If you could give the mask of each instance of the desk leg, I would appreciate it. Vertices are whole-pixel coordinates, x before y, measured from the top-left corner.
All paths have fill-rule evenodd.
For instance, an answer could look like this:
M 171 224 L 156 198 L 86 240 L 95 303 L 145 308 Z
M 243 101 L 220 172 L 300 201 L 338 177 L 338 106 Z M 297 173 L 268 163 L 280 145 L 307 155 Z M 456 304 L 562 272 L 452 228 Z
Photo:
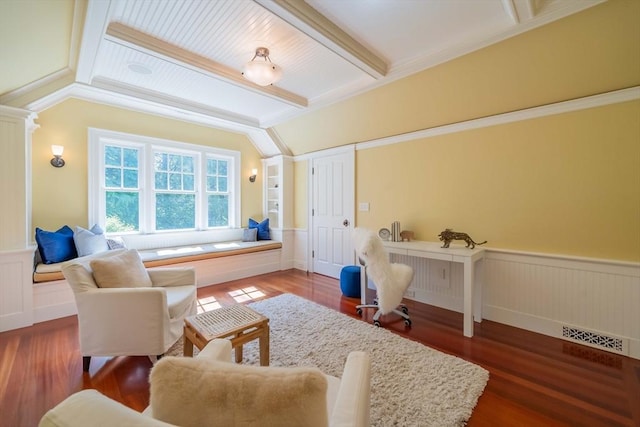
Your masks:
M 482 314 L 482 300 L 484 281 L 484 259 L 481 259 L 474 262 L 473 270 L 475 275 L 474 280 L 474 304 L 475 304 L 473 313 L 475 322 L 482 322 L 483 315 Z
M 474 330 L 473 316 L 474 300 L 474 288 L 473 290 L 474 279 L 473 270 L 475 265 L 471 259 L 464 260 L 464 296 L 463 334 L 467 337 L 472 337 Z

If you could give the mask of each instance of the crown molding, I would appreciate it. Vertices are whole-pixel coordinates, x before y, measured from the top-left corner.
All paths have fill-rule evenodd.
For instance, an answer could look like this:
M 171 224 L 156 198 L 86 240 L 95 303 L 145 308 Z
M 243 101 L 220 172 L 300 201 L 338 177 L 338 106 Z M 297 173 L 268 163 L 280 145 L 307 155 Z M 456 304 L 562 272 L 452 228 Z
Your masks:
M 629 88 L 610 92 L 547 105 L 460 122 L 421 130 L 363 142 L 356 144 L 356 150 L 361 150 L 448 134 L 527 120 L 603 106 L 636 100 L 640 99 L 640 85 Z
M 25 108 L 32 111 L 40 112 L 52 107 L 68 99 L 73 98 L 159 116 L 228 131 L 245 134 L 254 145 L 262 157 L 270 157 L 275 155 L 282 154 L 279 147 L 270 137 L 267 131 L 252 124 L 246 124 L 234 120 L 215 117 L 210 110 L 195 111 L 198 109 L 186 108 L 178 104 L 172 105 L 165 104 L 166 100 L 150 99 L 145 99 L 135 96 L 101 88 L 77 83 L 73 83 L 42 98 L 29 104 Z
M 21 98 L 26 97 L 33 93 L 35 93 L 49 85 L 65 79 L 73 77 L 73 71 L 69 68 L 64 68 L 48 75 L 40 79 L 30 83 L 10 92 L 8 92 L 0 96 L 0 104 L 11 105 Z

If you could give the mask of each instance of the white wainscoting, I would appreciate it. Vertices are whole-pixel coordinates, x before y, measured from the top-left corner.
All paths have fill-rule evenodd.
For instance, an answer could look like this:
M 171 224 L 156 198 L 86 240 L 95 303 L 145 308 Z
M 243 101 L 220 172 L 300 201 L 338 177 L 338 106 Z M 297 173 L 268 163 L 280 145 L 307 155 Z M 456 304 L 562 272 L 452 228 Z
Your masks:
M 640 264 L 614 261 L 488 249 L 483 262 L 483 276 L 482 306 L 483 318 L 535 332 L 576 342 L 604 350 L 640 359 Z M 393 254 L 391 260 L 411 265 L 415 271 L 415 278 L 407 293 L 408 298 L 460 312 L 463 306 L 463 273 L 461 264 L 429 260 Z
M 66 280 L 60 280 L 56 281 L 46 282 L 32 284 L 33 290 L 33 299 L 34 303 L 33 308 L 34 314 L 33 323 L 37 323 L 50 320 L 77 314 L 77 310 L 74 297 L 73 292 Z
M 295 244 L 295 230 L 291 229 L 271 229 L 271 239 L 282 242 L 280 271 L 294 268 Z
M 33 325 L 33 298 L 32 283 L 33 259 L 34 247 L 21 250 L 9 251 L 0 252 L 0 332 Z
M 608 349 L 598 345 L 592 346 L 640 359 L 640 264 L 611 261 L 550 256 L 491 250 L 487 252 L 483 298 L 483 314 L 485 318 L 547 335 L 562 338 L 566 328 L 582 330 L 588 335 L 601 336 L 621 341 L 618 348 Z M 588 341 L 581 344 L 592 345 Z
M 309 271 L 308 260 L 308 247 L 309 243 L 308 236 L 308 231 L 305 229 L 295 229 L 294 247 L 293 262 L 293 268 L 307 272 Z

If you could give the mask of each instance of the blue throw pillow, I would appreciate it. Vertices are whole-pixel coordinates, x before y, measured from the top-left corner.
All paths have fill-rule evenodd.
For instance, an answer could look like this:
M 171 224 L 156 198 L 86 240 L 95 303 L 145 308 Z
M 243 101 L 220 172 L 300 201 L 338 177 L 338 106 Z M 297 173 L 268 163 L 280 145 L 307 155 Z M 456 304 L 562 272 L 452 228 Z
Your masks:
M 36 227 L 36 240 L 41 258 L 45 264 L 51 264 L 66 261 L 77 257 L 76 249 L 73 237 L 73 230 L 66 225 L 54 232 L 46 231 Z
M 259 223 L 256 221 L 250 218 L 248 222 L 248 228 L 250 229 L 257 228 L 257 240 L 271 240 L 270 235 L 269 218 L 264 219 L 263 221 Z

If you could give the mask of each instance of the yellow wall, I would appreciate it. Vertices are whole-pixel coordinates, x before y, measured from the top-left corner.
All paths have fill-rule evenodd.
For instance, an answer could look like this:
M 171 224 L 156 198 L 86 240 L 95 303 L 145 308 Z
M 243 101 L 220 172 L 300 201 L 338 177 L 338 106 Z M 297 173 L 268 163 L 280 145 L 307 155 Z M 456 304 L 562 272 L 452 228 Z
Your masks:
M 357 202 L 370 202 L 370 212 L 357 212 L 357 225 L 377 230 L 399 220 L 403 229 L 415 231 L 417 239 L 436 241 L 438 233 L 446 228 L 467 232 L 477 241 L 488 240 L 490 247 L 601 258 L 640 261 L 640 101 L 635 101 L 392 145 L 357 151 Z
M 0 5 L 0 58 L 2 58 L 2 79 L 0 79 L 0 94 L 16 89 L 52 73 L 63 69 L 69 65 L 69 53 L 71 45 L 71 32 L 74 9 L 74 0 L 1 0 Z
M 246 225 L 249 217 L 262 218 L 262 185 L 249 184 L 248 177 L 252 168 L 261 169 L 260 155 L 250 141 L 243 135 L 102 105 L 78 100 L 68 100 L 39 114 L 38 122 L 41 127 L 33 133 L 32 173 L 32 226 L 54 231 L 64 224 L 87 227 L 93 224 L 88 224 L 87 177 L 87 148 L 88 128 L 92 127 L 183 142 L 236 150 L 241 152 L 242 225 Z M 48 163 L 52 157 L 50 148 L 52 144 L 63 145 L 66 164 L 63 168 L 54 168 Z

